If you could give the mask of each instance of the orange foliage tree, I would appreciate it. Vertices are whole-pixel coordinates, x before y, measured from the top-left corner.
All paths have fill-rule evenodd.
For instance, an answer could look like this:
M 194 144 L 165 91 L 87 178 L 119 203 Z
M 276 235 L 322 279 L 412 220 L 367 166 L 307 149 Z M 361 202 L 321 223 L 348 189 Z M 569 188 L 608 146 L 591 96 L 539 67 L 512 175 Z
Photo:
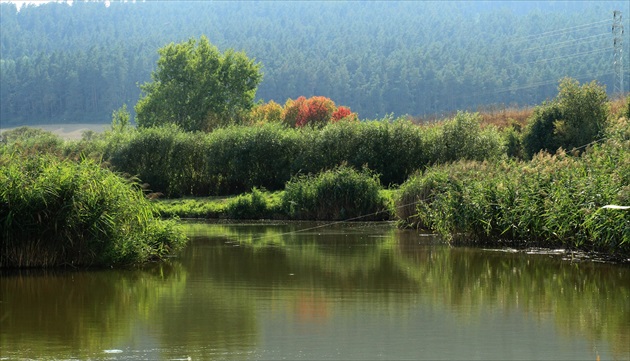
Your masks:
M 281 122 L 283 117 L 283 107 L 279 104 L 272 100 L 267 103 L 259 104 L 253 107 L 250 113 L 250 123 L 253 125 L 260 125 L 271 122 Z
M 356 113 L 352 113 L 348 107 L 340 106 L 338 109 L 332 100 L 326 97 L 320 96 L 314 96 L 308 99 L 302 96 L 294 100 L 288 99 L 284 107 L 282 117 L 285 124 L 292 127 L 302 127 L 307 125 L 312 126 L 322 126 L 331 122 L 336 122 L 340 120 L 358 120 Z

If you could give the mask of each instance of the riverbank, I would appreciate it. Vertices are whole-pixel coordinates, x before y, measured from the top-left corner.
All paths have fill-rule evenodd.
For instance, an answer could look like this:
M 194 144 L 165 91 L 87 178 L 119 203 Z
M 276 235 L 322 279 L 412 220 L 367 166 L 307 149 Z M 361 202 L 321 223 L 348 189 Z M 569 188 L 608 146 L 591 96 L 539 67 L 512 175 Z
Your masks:
M 613 205 L 630 205 L 630 123 L 623 118 L 608 127 L 602 140 L 590 146 L 579 157 L 560 151 L 553 155 L 540 153 L 530 161 L 504 160 L 497 162 L 461 162 L 433 167 L 411 178 L 402 186 L 396 204 L 397 216 L 405 226 L 432 230 L 454 244 L 488 245 L 509 243 L 600 252 L 624 258 L 630 256 L 630 211 Z
M 41 129 L 21 128 L 3 133 L 0 155 L 15 167 L 4 175 L 3 197 L 13 196 L 28 205 L 18 218 L 13 208 L 21 204 L 3 200 L 0 223 L 21 230 L 22 222 L 31 222 L 36 239 L 44 239 L 43 228 L 55 239 L 60 239 L 61 250 L 72 249 L 84 239 L 99 239 L 82 233 L 83 228 L 64 228 L 67 221 L 52 217 L 51 203 L 71 207 L 75 199 L 65 195 L 66 188 L 81 194 L 94 179 L 76 177 L 76 168 L 91 159 L 90 172 L 106 172 L 137 193 L 130 199 L 143 198 L 142 212 L 160 218 L 269 219 L 344 221 L 396 220 L 401 227 L 417 228 L 437 233 L 448 243 L 469 245 L 510 244 L 607 253 L 622 258 L 630 253 L 630 211 L 609 206 L 630 204 L 630 99 L 615 114 L 603 90 L 592 84 L 581 86 L 568 80 L 557 100 L 536 108 L 524 129 L 518 124 L 502 129 L 481 123 L 482 115 L 461 112 L 439 124 L 418 126 L 405 119 L 386 119 L 357 122 L 338 122 L 319 127 L 292 128 L 276 123 L 231 126 L 208 132 L 186 132 L 174 125 L 154 128 L 134 128 L 125 123 L 101 134 L 84 135 L 81 141 L 64 140 Z M 69 223 L 99 218 L 88 205 L 81 205 Z M 53 164 L 50 178 L 63 185 L 60 191 L 48 178 L 38 178 L 37 162 Z M 122 197 L 103 189 L 95 199 L 96 204 L 120 203 Z M 29 183 L 10 183 L 31 176 L 37 179 L 40 194 L 21 195 L 33 189 Z M 584 120 L 596 117 L 596 122 L 588 122 L 590 137 L 587 143 L 583 132 Z M 46 255 L 47 249 L 36 243 L 32 252 Z M 151 247 L 161 248 L 166 239 L 159 239 Z M 44 228 L 37 226 L 42 220 L 54 222 Z M 133 241 L 122 249 L 138 247 Z M 88 248 L 81 255 L 97 252 Z M 185 197 L 162 201 L 158 198 Z M 115 237 L 136 237 L 123 234 Z

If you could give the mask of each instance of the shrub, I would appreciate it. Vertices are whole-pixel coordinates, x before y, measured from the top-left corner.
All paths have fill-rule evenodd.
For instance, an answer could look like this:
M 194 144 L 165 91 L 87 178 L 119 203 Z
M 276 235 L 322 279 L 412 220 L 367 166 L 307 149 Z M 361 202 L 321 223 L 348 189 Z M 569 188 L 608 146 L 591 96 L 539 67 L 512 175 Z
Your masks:
M 367 121 L 359 123 L 343 122 L 328 125 L 315 135 L 315 139 L 305 151 L 312 153 L 308 164 L 316 165 L 316 169 L 309 169 L 310 172 L 316 172 L 322 169 L 329 169 L 344 162 L 353 167 L 359 169 L 365 166 L 379 174 L 381 182 L 386 185 L 401 184 L 409 175 L 426 164 L 426 157 L 421 129 L 405 119 L 398 119 L 390 122 L 385 120 L 375 121 Z
M 255 187 L 263 187 L 270 190 L 282 189 L 285 182 L 290 179 L 294 160 L 299 152 L 300 141 L 299 134 L 293 130 L 289 130 L 277 124 L 267 124 L 260 127 L 245 127 L 235 126 L 216 130 L 208 136 L 208 146 L 205 157 L 210 174 L 213 178 L 214 187 L 212 194 L 235 194 L 248 191 Z
M 530 157 L 541 150 L 553 153 L 560 148 L 571 150 L 575 148 L 581 148 L 600 138 L 605 127 L 609 112 L 609 107 L 606 94 L 603 87 L 594 82 L 580 86 L 576 80 L 565 78 L 559 83 L 559 93 L 552 102 L 546 103 L 536 109 L 529 122 L 524 139 L 525 151 Z
M 7 148 L 8 147 L 13 151 L 25 155 L 34 155 L 46 153 L 47 154 L 54 154 L 60 156 L 63 151 L 63 140 L 51 132 L 40 129 L 23 126 L 1 133 Z M 3 147 L 0 147 L 0 152 L 2 152 Z
M 428 159 L 428 163 L 444 163 L 457 161 L 462 159 L 471 160 L 480 160 L 496 158 L 505 153 L 505 149 L 504 142 L 498 130 L 492 126 L 487 127 L 482 130 L 480 126 L 481 117 L 478 113 L 458 112 L 455 117 L 437 126 L 437 133 L 431 134 L 431 130 L 426 138 L 427 148 L 431 153 Z
M 552 153 L 556 151 L 559 147 L 558 141 L 554 135 L 554 123 L 563 116 L 560 106 L 555 102 L 544 103 L 540 106 L 535 108 L 534 112 L 528 123 L 523 136 L 523 143 L 524 151 L 529 158 L 540 151 L 544 151 Z
M 294 101 L 290 99 L 286 101 L 283 111 L 283 123 L 290 127 L 305 127 L 303 126 L 321 127 L 332 122 L 337 122 L 341 120 L 346 120 L 353 121 L 358 120 L 356 113 L 352 113 L 349 108 L 343 107 L 337 108 L 335 104 L 331 99 L 321 96 L 315 96 L 308 99 L 301 95 L 299 98 Z
M 522 136 L 521 132 L 517 130 L 514 126 L 510 126 L 503 131 L 503 135 L 505 139 L 506 151 L 507 155 L 512 158 L 523 159 L 523 143 Z
M 171 221 L 162 221 L 157 218 L 151 206 L 139 189 L 108 170 L 100 168 L 95 162 L 86 160 L 79 162 L 62 161 L 51 156 L 31 157 L 11 155 L 0 157 L 0 246 L 2 250 L 0 257 L 0 267 L 38 267 L 68 265 L 79 266 L 99 266 L 142 262 L 152 258 L 160 258 L 182 246 L 185 239 L 181 230 Z
M 178 134 L 181 132 L 177 126 L 171 124 L 163 127 L 146 128 L 134 133 L 133 136 L 126 140 L 117 147 L 110 156 L 111 164 L 118 170 L 126 173 L 132 176 L 137 176 L 144 182 L 148 183 L 152 191 L 157 192 L 168 193 L 169 189 L 170 177 L 171 153 Z
M 332 121 L 335 122 L 345 119 L 353 121 L 358 121 L 358 117 L 356 113 L 351 112 L 350 108 L 344 106 L 340 106 L 337 110 L 332 113 Z
M 343 165 L 316 175 L 295 177 L 286 184 L 285 191 L 282 201 L 283 207 L 289 216 L 294 219 L 333 220 L 352 220 L 358 218 L 362 220 L 387 219 L 385 201 L 379 194 L 381 187 L 376 176 L 367 170 L 359 172 L 347 166 Z

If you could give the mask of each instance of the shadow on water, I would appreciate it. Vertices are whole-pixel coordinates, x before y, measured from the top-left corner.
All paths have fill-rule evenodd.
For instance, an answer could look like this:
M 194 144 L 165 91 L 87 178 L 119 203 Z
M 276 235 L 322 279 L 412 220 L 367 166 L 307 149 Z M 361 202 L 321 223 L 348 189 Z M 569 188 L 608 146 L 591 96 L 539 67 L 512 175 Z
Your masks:
M 436 358 L 435 351 L 443 358 L 494 358 L 528 356 L 538 345 L 528 345 L 528 332 L 522 331 L 524 353 L 510 353 L 484 340 L 503 339 L 505 330 L 492 322 L 516 322 L 515 315 L 534 324 L 528 327 L 536 332 L 553 326 L 559 340 L 585 339 L 587 353 L 583 358 L 630 359 L 630 267 L 589 262 L 571 263 L 550 255 L 535 255 L 447 247 L 434 238 L 399 230 L 386 223 L 353 224 L 327 227 L 306 223 L 280 223 L 272 225 L 256 223 L 252 224 L 188 224 L 191 244 L 170 262 L 139 270 L 117 270 L 82 272 L 25 272 L 0 275 L 0 350 L 3 358 L 69 358 L 172 359 L 181 357 L 234 359 L 302 356 L 308 358 L 375 358 L 371 348 L 380 347 L 381 358 Z M 419 355 L 418 335 L 425 335 L 429 344 L 431 329 L 438 333 L 441 328 L 453 338 L 442 346 L 422 345 L 430 351 Z M 566 357 L 576 350 L 546 349 L 538 358 Z M 404 335 L 383 343 L 383 332 L 389 328 Z M 472 345 L 459 345 L 459 334 L 468 332 Z M 337 344 L 339 354 L 325 354 Z M 308 340 L 298 337 L 301 331 L 311 335 Z M 518 334 L 520 323 L 508 329 Z M 353 352 L 353 347 L 366 349 L 364 353 Z M 312 340 L 326 341 L 326 348 Z M 494 315 L 504 316 L 505 320 L 497 321 Z M 360 327 L 361 333 L 350 331 Z

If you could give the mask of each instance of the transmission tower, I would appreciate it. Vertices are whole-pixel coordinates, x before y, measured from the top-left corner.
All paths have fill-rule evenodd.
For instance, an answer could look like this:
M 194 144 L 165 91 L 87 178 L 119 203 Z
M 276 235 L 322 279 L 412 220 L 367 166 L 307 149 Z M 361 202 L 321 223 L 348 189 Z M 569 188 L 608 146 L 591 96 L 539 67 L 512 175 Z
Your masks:
M 612 29 L 614 50 L 613 65 L 615 79 L 614 82 L 614 94 L 623 94 L 624 90 L 623 77 L 624 73 L 623 64 L 623 36 L 624 30 L 622 22 L 622 15 L 621 11 L 615 10 L 613 13 L 613 20 Z

